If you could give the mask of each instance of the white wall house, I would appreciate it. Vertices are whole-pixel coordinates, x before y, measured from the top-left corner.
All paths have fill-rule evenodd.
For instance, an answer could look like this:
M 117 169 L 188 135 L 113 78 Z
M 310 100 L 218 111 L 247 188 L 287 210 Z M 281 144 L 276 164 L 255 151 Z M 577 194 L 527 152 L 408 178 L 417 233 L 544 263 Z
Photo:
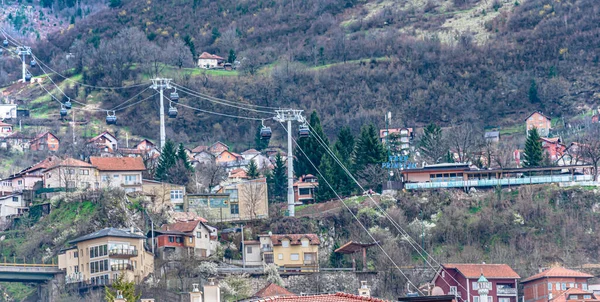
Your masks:
M 16 119 L 17 117 L 17 105 L 15 104 L 0 104 L 0 120 L 5 119 Z
M 224 61 L 224 58 L 221 57 L 216 55 L 210 54 L 206 52 L 203 52 L 198 59 L 198 65 L 200 68 L 207 69 L 215 68 L 216 67 Z

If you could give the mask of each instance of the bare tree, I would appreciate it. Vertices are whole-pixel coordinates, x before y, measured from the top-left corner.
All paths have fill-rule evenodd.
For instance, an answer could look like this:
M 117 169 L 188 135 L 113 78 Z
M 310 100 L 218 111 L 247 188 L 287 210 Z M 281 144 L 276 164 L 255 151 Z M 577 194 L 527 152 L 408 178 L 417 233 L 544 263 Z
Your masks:
M 262 207 L 267 207 L 267 195 L 266 193 L 267 187 L 265 182 L 254 181 L 250 181 L 242 185 L 239 192 L 239 197 L 241 202 L 245 210 L 246 214 L 245 216 L 252 220 L 256 219 Z
M 514 150 L 516 149 L 515 145 L 510 142 L 501 142 L 496 145 L 493 151 L 493 162 L 501 168 L 511 168 L 516 166 L 516 163 L 514 159 Z
M 598 175 L 598 165 L 600 161 L 600 125 L 596 124 L 592 126 L 582 135 L 578 146 L 580 157 L 587 162 L 593 165 L 594 181 L 597 181 Z
M 214 161 L 209 161 L 211 162 L 201 163 L 196 166 L 194 175 L 192 176 L 192 180 L 196 181 L 200 180 L 196 184 L 196 188 L 207 188 L 209 192 L 217 185 L 227 177 L 227 173 L 224 166 L 219 165 Z
M 483 134 L 480 128 L 475 128 L 471 123 L 466 123 L 452 129 L 448 135 L 448 143 L 451 149 L 457 153 L 459 162 L 465 162 L 478 159 L 476 155 L 481 149 L 484 144 L 483 141 Z

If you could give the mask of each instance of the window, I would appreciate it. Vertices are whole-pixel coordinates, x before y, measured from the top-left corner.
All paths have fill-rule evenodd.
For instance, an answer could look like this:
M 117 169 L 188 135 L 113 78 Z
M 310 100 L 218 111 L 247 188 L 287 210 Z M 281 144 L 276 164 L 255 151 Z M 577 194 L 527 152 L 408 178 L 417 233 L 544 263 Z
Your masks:
M 125 182 L 128 183 L 133 183 L 137 182 L 137 175 L 125 175 Z
M 23 183 L 23 181 L 22 180 L 18 180 L 18 185 L 22 185 Z
M 584 290 L 588 290 L 588 286 L 587 283 L 582 283 L 582 289 Z
M 183 238 L 179 237 L 176 238 L 176 243 L 183 243 Z
M 498 298 L 498 302 L 510 302 L 510 298 Z
M 108 254 L 108 250 L 107 245 L 103 245 L 99 246 L 91 247 L 89 248 L 90 254 L 90 258 L 93 258 L 105 256 Z
M 450 286 L 450 290 L 449 294 L 454 295 L 458 294 L 457 293 L 457 287 L 455 286 Z
M 290 243 L 288 239 L 284 239 L 283 241 L 282 239 L 282 246 L 283 248 L 287 248 L 289 247 L 289 243 Z
M 570 283 L 569 286 L 569 288 L 574 288 L 575 287 L 574 283 Z
M 560 284 L 558 281 L 556 284 L 556 290 L 560 290 L 561 288 L 560 289 Z
M 494 302 L 493 299 L 493 297 L 492 296 L 488 296 L 488 302 Z
M 273 256 L 273 254 L 264 254 L 264 260 L 266 264 L 270 264 L 274 263 Z
M 562 290 L 566 290 L 566 283 L 562 283 L 561 286 L 561 288 Z
M 172 243 L 175 241 L 174 236 L 169 236 L 169 242 Z
M 67 181 L 67 187 L 72 188 L 74 188 L 76 185 L 75 181 Z
M 278 259 L 281 260 L 283 260 L 283 254 L 281 253 L 278 254 Z
M 171 190 L 170 195 L 171 200 L 178 199 L 183 199 L 183 191 L 181 190 Z
M 78 253 L 79 255 L 78 251 L 74 251 L 73 253 L 73 257 L 76 258 L 78 258 Z
M 89 170 L 87 169 L 80 169 L 79 172 L 80 175 L 89 175 Z
M 239 215 L 239 204 L 231 204 L 230 211 L 231 214 L 234 215 Z
M 107 182 L 108 180 L 108 175 L 103 175 L 102 174 L 101 179 L 103 182 Z
M 229 194 L 229 198 L 232 203 L 237 203 L 239 199 L 238 198 L 238 190 L 236 189 L 227 189 L 226 188 L 225 193 Z
M 476 282 L 472 282 L 472 288 L 473 290 L 477 290 L 479 289 L 479 285 L 478 282 L 474 281 Z
M 479 296 L 474 296 L 473 299 L 474 302 L 480 302 Z
M 252 252 L 252 247 L 251 246 L 247 246 L 246 249 L 247 254 L 251 254 Z
M 584 295 L 584 299 L 591 299 L 592 298 L 591 295 Z
M 116 175 L 113 175 L 114 180 L 115 179 L 119 179 L 119 175 L 118 174 L 114 174 Z
M 293 261 L 298 261 L 299 259 L 299 254 L 295 253 L 294 253 L 290 255 L 290 260 Z
M 193 237 L 189 237 L 189 243 L 193 243 Z
M 299 195 L 310 195 L 310 188 L 299 188 Z
M 305 239 L 304 239 L 300 241 L 302 242 L 301 243 L 302 247 L 309 247 L 309 240 Z
M 548 290 L 551 291 L 552 289 L 552 283 L 548 283 Z
M 12 198 L 13 203 L 14 202 L 18 202 L 19 200 L 19 198 L 15 196 L 13 197 Z
M 202 238 L 202 233 L 201 232 L 197 232 L 196 234 L 196 238 Z

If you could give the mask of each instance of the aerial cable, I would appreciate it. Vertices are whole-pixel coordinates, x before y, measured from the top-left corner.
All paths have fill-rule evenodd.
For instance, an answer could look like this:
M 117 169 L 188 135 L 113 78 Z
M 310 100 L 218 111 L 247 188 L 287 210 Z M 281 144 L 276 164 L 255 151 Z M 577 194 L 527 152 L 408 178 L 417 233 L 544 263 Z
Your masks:
M 207 110 L 194 107 L 180 103 L 172 102 L 169 98 L 165 97 L 168 100 L 174 105 L 184 107 L 189 109 L 198 111 L 210 114 L 227 117 L 234 118 L 250 120 L 254 120 L 261 121 L 265 119 L 263 118 L 257 118 L 245 116 L 240 116 L 222 113 L 215 112 Z
M 180 87 L 175 84 L 173 85 L 176 86 L 180 88 L 180 90 L 189 95 L 215 103 L 220 104 L 226 106 L 237 108 L 241 110 L 245 110 L 259 113 L 263 113 L 273 115 L 274 113 L 275 112 L 254 109 L 240 106 L 239 104 L 233 104 L 224 101 L 223 100 L 197 93 L 184 87 Z
M 189 94 L 195 95 L 196 96 L 200 98 L 207 98 L 212 100 L 231 104 L 231 105 L 242 106 L 253 107 L 257 108 L 270 109 L 276 110 L 274 109 L 281 109 L 277 107 L 274 107 L 264 106 L 258 105 L 245 103 L 241 103 L 235 102 L 228 100 L 219 98 L 202 93 L 191 89 L 181 85 L 175 84 L 177 83 L 172 83 L 172 85 L 177 87 L 185 91 Z M 273 112 L 268 112 L 271 113 Z
M 373 199 L 371 194 L 368 193 L 367 196 L 382 214 L 388 219 L 401 235 L 406 237 L 410 245 L 431 268 L 433 270 L 437 272 L 437 269 L 431 264 L 430 259 L 434 262 L 441 267 L 441 264 L 433 257 L 412 238 L 409 233 L 405 230 Z M 316 133 L 314 128 L 310 124 L 306 124 L 311 128 L 312 135 L 313 134 L 319 143 L 353 181 L 357 184 L 361 191 L 365 191 L 364 187 L 361 185 L 347 168 L 329 147 L 320 136 Z M 458 282 L 454 277 L 450 276 L 453 280 Z M 466 288 L 458 283 L 462 288 L 466 290 Z M 444 278 L 443 281 L 448 283 Z M 426 255 L 427 257 L 423 256 Z
M 121 103 L 112 109 L 113 110 L 121 110 L 117 108 L 119 108 L 125 104 L 133 100 L 140 95 L 149 89 L 151 88 L 149 87 L 146 88 L 135 95 L 127 100 Z
M 310 159 L 302 148 L 293 137 L 292 139 L 297 147 L 307 159 L 313 167 L 334 193 L 338 199 L 350 213 L 354 219 L 358 222 L 362 229 L 366 232 L 376 245 L 380 248 L 387 258 L 391 261 L 394 266 L 402 275 L 407 281 L 409 285 L 413 287 L 422 295 L 424 295 L 420 289 L 415 285 L 411 281 L 405 273 L 400 268 L 385 250 L 381 245 L 368 230 L 364 225 L 352 211 L 335 190 L 323 175 L 321 172 Z M 288 132 L 287 128 L 280 122 L 279 122 L 282 127 Z

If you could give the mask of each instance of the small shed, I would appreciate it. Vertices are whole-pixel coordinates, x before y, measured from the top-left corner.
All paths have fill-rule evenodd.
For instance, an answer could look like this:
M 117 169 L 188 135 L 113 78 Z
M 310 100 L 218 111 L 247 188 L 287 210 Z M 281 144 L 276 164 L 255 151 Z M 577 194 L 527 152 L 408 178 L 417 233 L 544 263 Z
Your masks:
M 353 269 L 356 270 L 356 261 L 355 257 L 356 253 L 362 253 L 362 270 L 365 271 L 367 270 L 367 266 L 366 253 L 367 248 L 377 245 L 377 242 L 371 243 L 363 243 L 350 241 L 345 244 L 339 248 L 334 251 L 337 253 L 348 254 L 352 255 L 352 261 Z

